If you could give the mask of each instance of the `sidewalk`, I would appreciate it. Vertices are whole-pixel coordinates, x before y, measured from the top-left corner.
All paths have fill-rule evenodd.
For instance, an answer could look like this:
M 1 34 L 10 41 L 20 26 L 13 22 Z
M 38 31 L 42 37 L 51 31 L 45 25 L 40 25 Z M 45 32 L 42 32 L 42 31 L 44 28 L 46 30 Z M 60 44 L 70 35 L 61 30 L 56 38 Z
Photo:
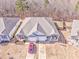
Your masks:
M 39 52 L 38 59 L 46 59 L 46 46 L 43 44 L 39 44 L 39 51 L 38 49 Z

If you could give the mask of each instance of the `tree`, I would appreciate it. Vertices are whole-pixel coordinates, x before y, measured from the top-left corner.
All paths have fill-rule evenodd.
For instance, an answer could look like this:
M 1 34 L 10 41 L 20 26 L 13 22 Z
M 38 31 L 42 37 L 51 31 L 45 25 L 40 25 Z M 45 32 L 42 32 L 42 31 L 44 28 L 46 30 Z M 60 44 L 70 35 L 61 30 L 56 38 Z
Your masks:
M 22 24 L 24 19 L 25 19 L 26 12 L 29 8 L 27 0 L 17 0 L 16 3 L 16 11 L 19 17 L 20 17 L 20 21 L 18 25 L 16 26 L 16 30 L 14 30 L 12 37 L 13 38 L 14 38 L 19 29 Z
M 48 0 L 44 0 L 45 4 L 45 8 L 49 3 L 49 1 Z
M 19 17 L 23 20 L 25 18 L 25 14 L 26 12 L 29 8 L 27 0 L 17 0 L 16 3 L 16 11 Z
M 75 7 L 75 11 L 79 11 L 79 1 L 78 1 Z

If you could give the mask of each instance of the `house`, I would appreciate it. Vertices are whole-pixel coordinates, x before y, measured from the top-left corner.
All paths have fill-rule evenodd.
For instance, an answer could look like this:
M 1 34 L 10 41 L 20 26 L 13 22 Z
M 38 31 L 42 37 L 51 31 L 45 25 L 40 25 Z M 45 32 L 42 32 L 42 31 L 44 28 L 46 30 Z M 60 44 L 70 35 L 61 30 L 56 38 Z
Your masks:
M 58 41 L 59 36 L 60 36 L 58 31 L 56 27 L 54 21 L 53 23 L 52 18 L 48 17 L 26 17 L 22 24 L 19 28 L 15 35 L 23 39 L 23 38 L 28 41 L 43 42 Z M 19 18 L 13 17 L 4 17 L 2 22 L 1 20 L 2 23 L 3 21 L 4 26 L 3 24 L 4 27 L 2 28 L 6 29 L 2 31 L 0 37 L 1 39 L 2 37 L 1 41 L 10 41 L 11 38 L 13 34 L 17 28 L 20 22 Z M 7 39 L 2 39 L 5 38 Z
M 26 17 L 22 24 L 18 30 L 16 34 L 17 37 L 17 35 L 21 35 L 23 34 L 19 32 L 22 31 L 24 36 L 26 36 L 26 38 L 25 39 L 29 41 L 36 41 L 34 42 L 39 41 L 39 42 L 52 41 L 58 41 L 59 36 L 60 36 L 58 31 L 56 27 L 54 21 L 53 23 L 52 18 L 48 17 Z M 13 28 L 9 35 L 12 36 L 13 33 L 17 27 L 20 22 L 21 21 L 17 22 L 16 26 Z
M 74 45 L 79 46 L 79 20 L 73 20 L 71 33 L 71 41 L 73 44 Z

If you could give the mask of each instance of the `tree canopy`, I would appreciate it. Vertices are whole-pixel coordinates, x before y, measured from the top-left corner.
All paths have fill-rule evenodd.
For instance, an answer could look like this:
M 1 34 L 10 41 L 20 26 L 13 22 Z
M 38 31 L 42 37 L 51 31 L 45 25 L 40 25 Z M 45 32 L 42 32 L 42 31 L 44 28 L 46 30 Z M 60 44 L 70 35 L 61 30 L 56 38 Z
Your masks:
M 26 12 L 29 8 L 27 0 L 17 0 L 16 3 L 16 11 L 19 16 L 23 18 L 23 15 L 24 17 Z
M 79 1 L 78 1 L 75 7 L 75 9 L 78 13 L 79 9 Z
M 49 3 L 49 1 L 48 0 L 43 0 L 45 1 L 45 5 L 46 7 Z

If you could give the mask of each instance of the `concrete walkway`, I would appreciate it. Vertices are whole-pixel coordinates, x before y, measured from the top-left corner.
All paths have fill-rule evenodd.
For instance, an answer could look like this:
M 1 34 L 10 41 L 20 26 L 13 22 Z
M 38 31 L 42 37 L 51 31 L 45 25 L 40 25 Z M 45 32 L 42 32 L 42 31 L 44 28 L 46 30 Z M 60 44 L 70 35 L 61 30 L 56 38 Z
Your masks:
M 39 44 L 39 51 L 38 49 L 39 53 L 38 51 L 39 54 L 38 59 L 46 59 L 46 48 L 44 44 Z
M 35 54 L 30 54 L 28 53 L 26 57 L 26 59 L 35 59 Z

